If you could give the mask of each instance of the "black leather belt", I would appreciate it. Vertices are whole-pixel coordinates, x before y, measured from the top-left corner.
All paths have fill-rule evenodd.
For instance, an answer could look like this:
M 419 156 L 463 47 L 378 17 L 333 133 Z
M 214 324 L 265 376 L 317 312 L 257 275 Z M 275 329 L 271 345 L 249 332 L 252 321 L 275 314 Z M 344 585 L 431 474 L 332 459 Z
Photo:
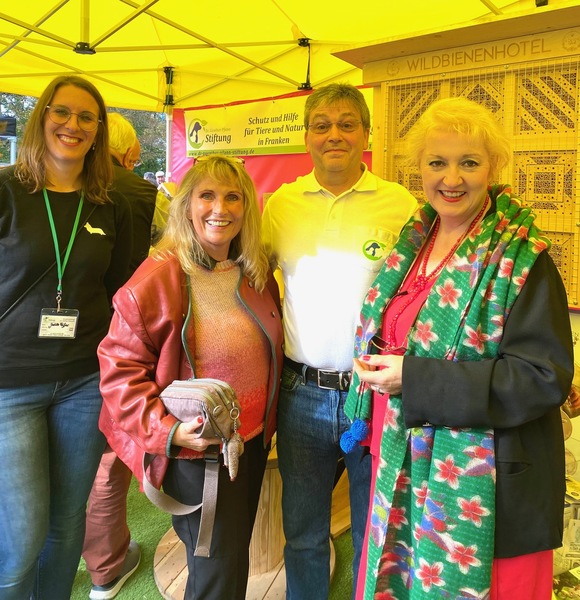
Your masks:
M 348 391 L 351 377 L 351 371 L 342 371 L 318 369 L 302 364 L 285 357 L 284 360 L 284 365 L 288 367 L 305 379 L 305 381 L 312 382 L 322 389 L 329 389 L 343 391 Z

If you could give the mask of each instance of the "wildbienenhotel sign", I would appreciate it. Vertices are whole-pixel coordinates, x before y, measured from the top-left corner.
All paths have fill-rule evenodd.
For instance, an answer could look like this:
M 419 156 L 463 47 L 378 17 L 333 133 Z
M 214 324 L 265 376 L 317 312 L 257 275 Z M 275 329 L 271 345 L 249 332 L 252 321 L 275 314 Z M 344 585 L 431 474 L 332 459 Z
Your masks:
M 572 29 L 516 38 L 508 40 L 502 40 L 440 51 L 427 52 L 410 56 L 373 62 L 365 71 L 364 79 L 367 83 L 373 81 L 378 77 L 382 79 L 396 79 L 444 72 L 448 73 L 467 69 L 524 63 L 535 60 L 554 59 L 577 55 L 580 50 L 580 29 Z

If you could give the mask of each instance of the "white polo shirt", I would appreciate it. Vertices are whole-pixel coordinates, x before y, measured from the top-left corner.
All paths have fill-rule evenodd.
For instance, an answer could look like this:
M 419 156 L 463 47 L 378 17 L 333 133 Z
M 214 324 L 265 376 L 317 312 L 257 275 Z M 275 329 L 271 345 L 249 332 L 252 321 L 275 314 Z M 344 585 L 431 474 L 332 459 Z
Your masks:
M 318 183 L 313 172 L 279 188 L 269 199 L 263 214 L 263 239 L 273 267 L 281 267 L 284 285 L 283 314 L 286 357 L 319 369 L 351 370 L 352 364 L 354 334 L 363 299 L 403 226 L 417 208 L 417 200 L 401 185 L 383 180 L 371 173 L 365 165 L 361 177 L 351 189 L 336 197 Z

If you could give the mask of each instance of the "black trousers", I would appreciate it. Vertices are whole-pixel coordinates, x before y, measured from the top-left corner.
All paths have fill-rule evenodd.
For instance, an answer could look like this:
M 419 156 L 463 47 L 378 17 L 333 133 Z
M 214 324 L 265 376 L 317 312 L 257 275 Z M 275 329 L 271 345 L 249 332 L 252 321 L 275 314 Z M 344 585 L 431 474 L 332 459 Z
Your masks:
M 189 573 L 185 593 L 185 600 L 245 600 L 249 566 L 249 546 L 257 509 L 269 448 L 263 449 L 263 436 L 259 435 L 245 444 L 244 452 L 240 459 L 238 474 L 234 482 L 230 481 L 227 469 L 223 465 L 223 457 L 220 456 L 221 467 L 219 473 L 216 513 L 209 558 L 194 556 L 200 521 L 200 511 L 184 516 L 172 516 L 173 527 L 186 548 L 188 569 Z M 163 482 L 164 491 L 184 503 L 196 504 L 202 501 L 205 461 L 198 459 L 190 460 L 172 459 Z

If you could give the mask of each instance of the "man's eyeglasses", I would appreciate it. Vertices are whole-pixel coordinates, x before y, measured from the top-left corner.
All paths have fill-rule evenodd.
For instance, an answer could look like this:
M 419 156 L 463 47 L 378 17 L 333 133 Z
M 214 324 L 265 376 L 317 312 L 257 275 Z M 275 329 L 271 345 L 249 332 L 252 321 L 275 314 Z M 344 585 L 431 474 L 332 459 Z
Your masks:
M 324 134 L 328 132 L 334 124 L 339 130 L 345 133 L 351 133 L 357 130 L 362 121 L 359 120 L 348 120 L 333 122 L 321 121 L 308 124 L 308 130 L 315 134 Z
M 77 116 L 77 122 L 80 129 L 86 132 L 91 132 L 97 129 L 98 126 L 101 121 L 96 115 L 88 111 L 84 111 L 80 113 L 74 113 L 64 106 L 58 105 L 51 106 L 47 104 L 46 108 L 50 119 L 53 123 L 60 125 L 66 124 L 70 119 L 73 114 Z

